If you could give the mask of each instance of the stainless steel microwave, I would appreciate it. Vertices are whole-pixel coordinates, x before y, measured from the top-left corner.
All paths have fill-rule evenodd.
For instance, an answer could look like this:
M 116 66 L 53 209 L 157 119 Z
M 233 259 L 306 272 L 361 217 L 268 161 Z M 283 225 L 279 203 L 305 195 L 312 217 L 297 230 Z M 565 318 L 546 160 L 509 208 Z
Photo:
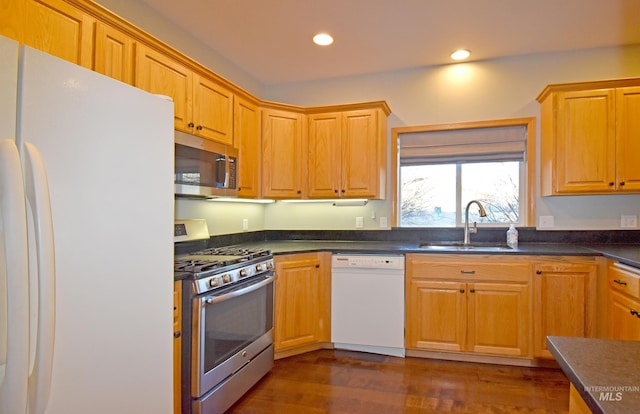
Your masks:
M 206 198 L 237 195 L 238 150 L 231 146 L 204 139 L 196 136 L 177 131 L 175 131 L 175 196 Z

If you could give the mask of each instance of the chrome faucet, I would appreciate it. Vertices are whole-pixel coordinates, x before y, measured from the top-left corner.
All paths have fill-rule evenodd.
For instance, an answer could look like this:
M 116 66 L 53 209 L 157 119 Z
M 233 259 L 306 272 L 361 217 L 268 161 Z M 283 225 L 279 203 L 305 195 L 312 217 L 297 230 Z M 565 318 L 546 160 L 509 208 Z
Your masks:
M 480 213 L 480 217 L 486 217 L 486 212 L 484 208 L 480 202 L 476 200 L 471 200 L 467 205 L 465 209 L 465 219 L 464 234 L 464 238 L 463 245 L 471 245 L 470 236 L 471 233 L 477 233 L 477 225 L 475 221 L 473 225 L 473 228 L 469 229 L 469 208 L 474 202 L 479 207 Z

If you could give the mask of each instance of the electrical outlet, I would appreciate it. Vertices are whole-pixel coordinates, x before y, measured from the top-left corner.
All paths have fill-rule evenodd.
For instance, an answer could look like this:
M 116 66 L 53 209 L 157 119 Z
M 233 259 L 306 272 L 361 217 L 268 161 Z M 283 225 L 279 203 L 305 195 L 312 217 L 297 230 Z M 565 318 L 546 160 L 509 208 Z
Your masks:
M 246 218 L 242 220 L 242 229 L 243 231 L 247 231 L 249 228 L 248 218 L 247 220 Z
M 622 215 L 621 218 L 621 222 L 620 227 L 623 228 L 637 228 L 638 226 L 638 221 L 637 216 L 633 215 Z
M 539 219 L 539 227 L 542 228 L 550 228 L 554 227 L 554 216 L 540 216 Z
M 382 228 L 387 228 L 388 226 L 388 221 L 387 217 L 381 216 L 379 220 L 379 227 Z
M 357 216 L 355 222 L 355 227 L 358 228 L 363 228 L 364 226 L 364 220 L 362 216 Z

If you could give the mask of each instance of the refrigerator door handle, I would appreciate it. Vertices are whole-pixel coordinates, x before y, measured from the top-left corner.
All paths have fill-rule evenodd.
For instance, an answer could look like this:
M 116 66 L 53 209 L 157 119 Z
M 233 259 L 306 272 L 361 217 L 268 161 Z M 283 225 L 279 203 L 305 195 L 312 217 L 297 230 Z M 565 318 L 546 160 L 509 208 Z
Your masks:
M 23 145 L 24 178 L 25 196 L 31 211 L 37 258 L 37 280 L 31 283 L 37 283 L 38 304 L 37 309 L 35 358 L 32 362 L 32 371 L 29 377 L 29 414 L 43 414 L 46 408 L 50 391 L 54 349 L 55 317 L 55 261 L 53 228 L 48 181 L 44 164 L 41 155 L 35 146 L 26 141 Z
M 5 263 L 0 269 L 0 294 L 5 305 L 0 306 L 0 413 L 25 413 L 27 408 L 27 398 L 29 363 L 29 317 L 28 254 L 27 227 L 25 202 L 21 164 L 18 150 L 13 139 L 2 139 L 0 143 L 0 224 L 1 234 L 5 234 L 5 239 L 0 239 L 0 263 Z

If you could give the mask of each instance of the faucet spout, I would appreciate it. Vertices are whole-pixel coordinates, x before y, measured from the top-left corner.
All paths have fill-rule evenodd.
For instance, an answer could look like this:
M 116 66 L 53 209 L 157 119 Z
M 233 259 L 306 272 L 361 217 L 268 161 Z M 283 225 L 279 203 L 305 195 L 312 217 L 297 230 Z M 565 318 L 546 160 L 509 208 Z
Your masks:
M 472 229 L 469 228 L 469 207 L 475 203 L 479 207 L 480 217 L 486 217 L 486 212 L 484 208 L 480 202 L 476 200 L 471 200 L 467 205 L 465 209 L 464 237 L 463 245 L 468 245 L 471 243 L 470 238 L 470 233 L 477 233 L 477 226 L 475 221 Z

